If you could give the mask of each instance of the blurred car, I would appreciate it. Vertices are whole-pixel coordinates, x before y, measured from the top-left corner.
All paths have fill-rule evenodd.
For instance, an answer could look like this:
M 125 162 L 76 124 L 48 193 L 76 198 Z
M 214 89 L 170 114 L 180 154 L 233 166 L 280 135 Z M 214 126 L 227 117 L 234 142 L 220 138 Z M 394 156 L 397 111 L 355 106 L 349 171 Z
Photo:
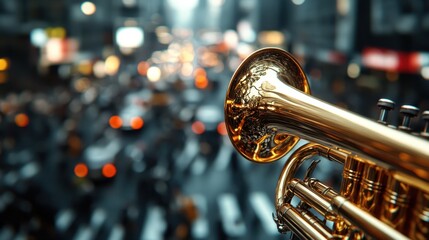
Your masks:
M 192 132 L 197 135 L 200 143 L 200 147 L 201 153 L 206 154 L 216 153 L 220 146 L 222 142 L 222 137 L 224 134 L 223 128 L 224 124 L 223 120 L 224 113 L 220 106 L 214 105 L 203 105 L 197 109 L 195 115 L 194 120 L 191 126 Z
M 144 125 L 146 120 L 150 119 L 152 114 L 149 108 L 149 104 L 152 94 L 149 90 L 144 90 L 136 92 L 130 93 L 125 96 L 123 106 L 120 111 L 118 115 L 113 115 L 109 120 L 109 124 L 112 128 L 119 129 L 126 131 L 132 131 L 141 130 Z
M 116 161 L 115 161 L 118 154 L 122 148 L 120 141 L 116 139 L 103 138 L 94 144 L 85 149 L 83 153 L 83 161 L 75 165 L 74 170 L 75 175 L 80 178 L 87 178 L 95 182 L 111 179 L 115 177 L 117 172 Z

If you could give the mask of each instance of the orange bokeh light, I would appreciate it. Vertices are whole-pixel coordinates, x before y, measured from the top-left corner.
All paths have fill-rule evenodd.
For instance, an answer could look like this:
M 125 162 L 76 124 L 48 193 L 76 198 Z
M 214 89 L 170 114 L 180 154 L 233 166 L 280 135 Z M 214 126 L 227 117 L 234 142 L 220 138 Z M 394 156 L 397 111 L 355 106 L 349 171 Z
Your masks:
M 144 61 L 141 61 L 137 66 L 137 70 L 140 75 L 145 76 L 147 75 L 147 72 L 150 66 L 150 64 Z
M 111 116 L 109 120 L 109 124 L 112 128 L 116 129 L 121 127 L 122 125 L 122 120 L 119 116 L 115 115 L 116 116 Z
M 217 129 L 218 133 L 221 135 L 227 135 L 227 132 L 225 122 L 222 122 L 218 124 Z
M 197 121 L 193 123 L 191 127 L 193 132 L 198 135 L 204 133 L 205 129 L 205 128 L 204 124 L 201 121 Z
M 194 73 L 195 77 L 200 76 L 206 76 L 206 71 L 202 68 L 196 68 Z
M 206 72 L 203 68 L 197 68 L 194 73 L 195 77 L 195 86 L 200 89 L 206 89 L 209 83 Z
M 88 168 L 84 163 L 80 163 L 76 165 L 74 169 L 74 172 L 76 176 L 82 178 L 87 176 L 88 174 Z
M 103 166 L 102 171 L 103 176 L 107 178 L 111 178 L 115 176 L 117 172 L 116 166 L 111 163 L 108 163 Z
M 22 113 L 15 115 L 15 121 L 16 125 L 20 127 L 24 127 L 28 126 L 29 122 L 29 118 L 26 114 Z
M 207 77 L 204 75 L 197 75 L 195 78 L 195 86 L 200 89 L 204 89 L 207 88 L 209 82 L 208 81 Z
M 135 130 L 140 129 L 143 127 L 144 123 L 143 119 L 140 117 L 133 117 L 130 122 L 130 124 L 131 128 Z

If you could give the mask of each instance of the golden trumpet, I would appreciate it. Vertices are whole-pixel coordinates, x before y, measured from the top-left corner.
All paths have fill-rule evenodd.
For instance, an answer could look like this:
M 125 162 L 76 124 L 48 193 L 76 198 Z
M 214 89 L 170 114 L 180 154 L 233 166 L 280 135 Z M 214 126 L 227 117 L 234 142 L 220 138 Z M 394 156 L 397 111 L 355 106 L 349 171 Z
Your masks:
M 380 239 L 429 239 L 429 142 L 423 139 L 378 123 L 324 102 L 311 96 L 308 81 L 300 65 L 289 53 L 277 48 L 265 48 L 255 52 L 243 61 L 232 77 L 225 99 L 225 122 L 230 140 L 239 153 L 249 160 L 260 163 L 272 162 L 285 156 L 301 138 L 311 142 L 296 150 L 288 159 L 278 180 L 275 199 L 276 213 L 274 217 L 280 232 L 291 231 L 302 239 L 325 239 L 343 237 L 359 239 L 364 236 Z M 318 180 L 308 177 L 302 180 L 294 177 L 301 163 L 315 156 L 319 156 L 343 164 L 343 178 L 339 194 Z M 302 202 L 297 206 L 293 206 L 290 201 L 295 195 Z M 325 221 L 331 221 L 334 227 L 327 227 Z M 308 208 L 314 209 L 318 214 L 313 214 Z

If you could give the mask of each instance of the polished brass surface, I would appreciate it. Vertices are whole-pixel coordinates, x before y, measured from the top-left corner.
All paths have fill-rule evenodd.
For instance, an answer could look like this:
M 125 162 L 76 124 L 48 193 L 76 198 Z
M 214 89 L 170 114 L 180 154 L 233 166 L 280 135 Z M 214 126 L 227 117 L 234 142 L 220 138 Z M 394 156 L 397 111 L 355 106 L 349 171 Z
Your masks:
M 363 210 L 346 198 L 338 194 L 334 193 L 332 189 L 314 180 L 308 180 L 306 184 L 294 178 L 298 169 L 303 162 L 317 155 L 324 156 L 329 160 L 333 160 L 332 155 L 338 155 L 332 152 L 339 152 L 333 149 L 328 149 L 324 146 L 317 144 L 310 143 L 301 147 L 293 153 L 284 166 L 281 173 L 277 184 L 276 195 L 276 210 L 281 209 L 284 204 L 289 205 L 293 196 L 297 196 L 304 202 L 309 205 L 327 220 L 342 225 L 345 231 L 341 231 L 334 229 L 331 234 L 335 235 L 340 234 L 344 234 L 349 237 L 354 233 L 349 226 L 354 225 L 370 237 L 377 239 L 408 239 L 408 237 L 384 222 Z M 278 211 L 280 218 L 286 221 L 287 216 Z
M 425 239 L 429 239 L 429 193 L 424 192 L 420 191 L 417 196 L 417 205 L 413 213 L 413 221 L 411 221 L 410 236 L 413 239 L 417 239 L 421 240 Z
M 234 74 L 230 83 L 225 103 L 225 121 L 230 138 L 233 144 L 243 156 L 250 160 L 258 162 L 270 162 L 278 159 L 285 155 L 297 142 L 300 138 L 291 136 L 275 123 L 267 122 L 270 113 L 276 112 L 281 103 L 277 101 L 279 92 L 275 91 L 282 85 L 287 84 L 305 93 L 310 94 L 308 82 L 304 73 L 298 63 L 287 52 L 281 51 L 272 52 L 271 50 L 267 49 L 254 53 L 251 58 L 244 61 Z M 275 79 L 275 81 L 267 81 L 267 79 Z
M 321 227 L 319 223 L 315 221 L 310 221 L 303 213 L 303 212 L 295 208 L 288 204 L 284 204 L 279 210 L 279 211 L 284 218 L 284 221 L 288 228 L 293 230 L 301 239 L 330 239 L 333 237 L 326 228 Z
M 289 54 L 282 50 L 274 48 L 267 48 L 255 52 L 246 59 L 235 72 L 231 80 L 226 94 L 225 107 L 225 119 L 228 135 L 235 148 L 247 159 L 258 162 L 268 162 L 277 160 L 285 155 L 294 145 L 301 138 L 324 145 L 340 147 L 367 157 L 383 167 L 404 173 L 419 181 L 410 180 L 410 184 L 424 184 L 429 189 L 427 182 L 429 178 L 429 143 L 424 140 L 382 125 L 350 112 L 331 105 L 309 95 L 310 91 L 304 72 L 296 60 Z
M 363 173 L 360 189 L 359 191 L 358 204 L 361 208 L 371 213 L 375 216 L 379 216 L 381 208 L 378 205 L 381 201 L 383 191 L 386 184 L 386 180 L 387 174 L 384 169 L 374 164 L 366 164 Z
M 381 219 L 396 229 L 402 232 L 406 232 L 405 226 L 406 222 L 408 219 L 408 211 L 410 200 L 413 194 L 413 189 L 407 184 L 397 179 L 393 176 L 389 176 L 388 184 L 384 192 L 383 199 L 383 204 L 381 208 Z
M 384 116 L 381 124 L 328 104 L 311 96 L 308 81 L 298 62 L 288 53 L 278 48 L 268 48 L 257 51 L 244 60 L 232 77 L 225 99 L 225 121 L 229 137 L 233 145 L 245 158 L 258 163 L 272 162 L 281 158 L 290 151 L 301 138 L 310 142 L 296 150 L 287 160 L 278 180 L 275 199 L 276 212 L 275 219 L 280 232 L 291 231 L 301 238 L 346 238 L 357 239 L 367 236 L 379 239 L 429 238 L 429 142 L 405 132 L 386 126 Z M 296 172 L 303 162 L 316 156 L 343 164 L 343 178 L 339 194 L 316 179 L 307 178 L 302 181 L 295 178 Z M 321 222 L 306 209 L 311 207 L 322 216 Z M 297 196 L 302 203 L 292 207 L 291 199 Z M 329 229 L 321 223 L 333 220 L 333 228 Z M 411 229 L 404 226 L 404 222 L 410 222 Z
M 343 179 L 340 192 L 342 196 L 354 202 L 356 202 L 357 197 L 359 196 L 359 192 L 360 184 L 362 176 L 362 171 L 364 167 L 364 163 L 360 160 L 356 158 L 348 156 L 345 161 L 344 163 L 343 172 Z

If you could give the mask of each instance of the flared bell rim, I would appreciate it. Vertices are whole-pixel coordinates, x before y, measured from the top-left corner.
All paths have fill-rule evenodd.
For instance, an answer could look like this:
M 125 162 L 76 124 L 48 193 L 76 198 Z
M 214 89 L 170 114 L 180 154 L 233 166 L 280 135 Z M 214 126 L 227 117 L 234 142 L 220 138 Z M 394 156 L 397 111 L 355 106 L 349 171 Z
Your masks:
M 280 48 L 272 47 L 265 47 L 267 48 L 262 48 L 255 51 L 245 58 L 236 70 L 233 75 L 229 84 L 228 91 L 234 83 L 233 81 L 238 81 L 237 76 L 242 69 L 246 69 L 249 64 L 256 62 L 263 58 L 267 58 L 267 56 L 271 56 L 276 55 L 284 61 L 288 61 L 288 62 L 293 64 L 293 65 L 300 76 L 298 80 L 296 79 L 286 79 L 286 82 L 288 85 L 305 93 L 311 95 L 311 91 L 309 82 L 305 73 L 301 65 L 298 61 L 297 58 L 290 53 Z
M 270 65 L 280 68 L 284 67 L 283 64 L 294 70 L 292 75 L 298 77 L 290 77 L 282 78 L 283 83 L 307 94 L 310 94 L 310 87 L 306 75 L 298 62 L 291 54 L 280 48 L 270 48 L 261 49 L 254 52 L 243 61 L 234 73 L 230 81 L 225 100 L 225 121 L 227 128 L 228 135 L 233 145 L 238 151 L 243 156 L 250 161 L 260 163 L 267 163 L 279 160 L 293 148 L 299 140 L 299 137 L 292 136 L 284 134 L 279 134 L 273 137 L 272 136 L 273 141 L 280 141 L 281 143 L 278 148 L 272 149 L 270 150 L 270 154 L 262 156 L 255 152 L 256 151 L 260 151 L 259 147 L 253 148 L 256 150 L 252 151 L 249 151 L 244 140 L 240 139 L 241 134 L 237 134 L 236 128 L 233 128 L 235 115 L 230 112 L 232 99 L 236 99 L 237 85 L 241 84 L 245 81 L 247 81 L 246 77 L 247 71 L 252 71 L 259 62 L 269 62 Z

